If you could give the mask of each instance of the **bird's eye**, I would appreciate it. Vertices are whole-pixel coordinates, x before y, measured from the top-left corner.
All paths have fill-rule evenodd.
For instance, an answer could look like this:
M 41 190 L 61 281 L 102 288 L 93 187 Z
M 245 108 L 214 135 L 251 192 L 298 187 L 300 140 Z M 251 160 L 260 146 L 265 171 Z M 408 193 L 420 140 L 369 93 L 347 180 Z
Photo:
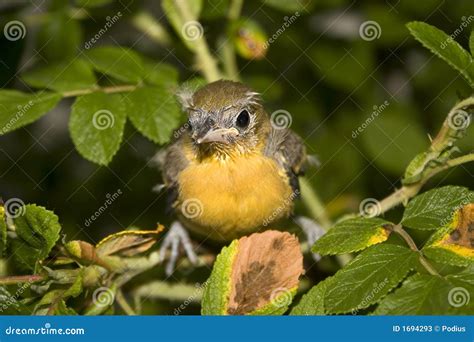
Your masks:
M 250 119 L 250 118 L 249 114 L 247 110 L 244 110 L 240 112 L 236 120 L 236 125 L 240 128 L 244 128 L 248 126 Z
M 192 126 L 191 121 L 189 121 L 186 123 L 186 127 L 190 132 L 192 130 Z

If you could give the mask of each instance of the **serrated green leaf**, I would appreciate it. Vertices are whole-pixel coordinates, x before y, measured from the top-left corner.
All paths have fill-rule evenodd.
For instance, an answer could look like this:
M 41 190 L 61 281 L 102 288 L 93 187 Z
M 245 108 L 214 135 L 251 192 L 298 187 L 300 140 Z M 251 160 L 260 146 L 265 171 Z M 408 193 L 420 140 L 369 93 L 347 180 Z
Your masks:
M 13 90 L 0 90 L 0 135 L 4 134 L 26 125 L 35 121 L 50 110 L 55 107 L 61 98 L 60 94 L 48 92 L 41 92 L 29 94 Z
M 122 96 L 117 94 L 94 93 L 78 97 L 72 107 L 71 115 L 69 123 L 70 134 L 76 148 L 83 157 L 93 162 L 103 165 L 107 165 L 119 149 L 123 134 L 126 118 L 125 106 L 122 102 Z
M 311 288 L 301 299 L 299 303 L 291 310 L 290 315 L 325 315 L 326 313 L 324 303 L 324 299 L 326 291 L 331 282 L 333 278 L 329 277 Z
M 44 24 L 39 31 L 37 40 L 38 48 L 42 56 L 48 60 L 48 62 L 66 60 L 75 57 L 79 51 L 79 46 L 82 41 L 82 31 L 78 21 L 70 17 L 67 8 L 65 8 L 47 13 Z
M 109 75 L 121 81 L 137 83 L 143 79 L 145 74 L 145 69 L 141 57 L 134 51 L 128 48 L 111 46 L 104 46 L 91 49 L 85 53 L 86 59 L 87 62 L 91 63 L 94 68 L 104 74 Z
M 130 120 L 137 130 L 155 143 L 163 144 L 169 141 L 174 129 L 177 128 L 180 122 L 181 111 L 173 95 L 168 88 L 163 85 L 159 86 L 140 88 L 133 91 L 124 96 L 123 101 L 126 108 L 127 114 Z
M 34 269 L 37 262 L 46 258 L 58 239 L 61 227 L 58 221 L 58 217 L 51 211 L 39 206 L 29 204 L 19 209 L 13 220 L 18 238 L 12 240 L 12 245 L 13 255 L 17 262 L 29 269 Z
M 474 200 L 474 193 L 470 192 L 467 188 L 455 186 L 444 186 L 446 187 L 437 188 L 423 193 L 417 196 L 409 202 L 405 210 L 401 224 L 409 228 L 429 230 L 437 229 L 445 225 L 449 222 L 455 210 L 462 205 Z
M 440 263 L 461 266 L 467 266 L 474 263 L 474 248 L 473 244 L 474 238 L 474 232 L 472 228 L 474 227 L 474 204 L 467 204 L 455 212 L 450 221 L 446 225 L 435 232 L 425 245 L 422 251 L 428 257 Z
M 468 52 L 460 45 L 444 32 L 433 26 L 422 22 L 411 22 L 407 24 L 407 26 L 413 36 L 427 48 L 439 57 L 446 61 L 449 65 L 460 72 L 463 77 L 467 80 L 470 85 L 474 88 L 474 68 L 472 62 L 472 58 Z
M 297 239 L 288 233 L 268 230 L 262 233 L 256 233 L 238 240 L 234 240 L 229 247 L 225 247 L 217 259 L 203 295 L 202 314 L 209 315 L 281 315 L 287 310 L 297 290 L 299 278 L 303 271 L 302 264 L 302 256 Z
M 195 38 L 203 34 L 203 28 L 200 23 L 197 22 L 202 8 L 202 0 L 181 0 L 189 10 L 190 17 L 190 21 L 184 21 L 180 8 L 174 0 L 163 0 L 161 3 L 162 8 L 168 20 L 176 32 L 182 39 L 183 43 L 190 49 L 195 49 L 195 43 L 194 45 Z
M 89 88 L 96 86 L 96 79 L 92 69 L 89 64 L 82 60 L 75 59 L 73 61 L 54 64 L 28 71 L 22 74 L 22 78 L 25 82 L 33 87 L 40 88 L 46 88 L 58 91 L 59 92 Z
M 315 2 L 310 0 L 293 0 L 289 1 L 289 0 L 285 1 L 277 0 L 262 0 L 265 5 L 281 11 L 287 13 L 293 13 L 299 11 L 303 12 L 307 12 L 311 11 L 315 4 Z
M 203 296 L 201 313 L 204 315 L 226 315 L 229 298 L 230 286 L 231 286 L 230 281 L 232 269 L 232 265 L 236 255 L 238 246 L 238 241 L 234 240 L 228 247 L 224 247 L 216 258 L 211 275 L 207 282 Z
M 457 275 L 449 275 L 445 278 L 437 276 L 417 274 L 407 279 L 400 288 L 385 298 L 379 305 L 373 314 L 380 315 L 436 315 L 459 314 L 471 314 L 474 310 L 474 302 L 470 298 L 471 294 L 474 293 L 474 284 L 472 281 L 473 274 L 470 270 L 469 272 L 463 272 Z
M 418 259 L 418 254 L 407 248 L 400 246 L 386 243 L 371 247 L 360 254 L 342 269 L 335 274 L 330 284 L 326 290 L 324 301 L 326 312 L 333 313 L 357 312 L 358 310 L 366 308 L 377 302 L 401 281 L 407 275 L 409 271 L 415 267 Z
M 359 217 L 357 218 L 352 218 L 339 222 L 314 244 L 312 251 L 324 255 L 330 255 L 355 252 L 387 240 L 390 234 L 390 229 L 383 227 L 392 223 L 379 218 L 367 218 Z
M 155 85 L 168 87 L 172 89 L 177 87 L 179 75 L 177 69 L 169 64 L 163 63 L 157 63 L 150 61 L 146 60 L 144 61 L 145 75 L 145 81 L 150 84 Z

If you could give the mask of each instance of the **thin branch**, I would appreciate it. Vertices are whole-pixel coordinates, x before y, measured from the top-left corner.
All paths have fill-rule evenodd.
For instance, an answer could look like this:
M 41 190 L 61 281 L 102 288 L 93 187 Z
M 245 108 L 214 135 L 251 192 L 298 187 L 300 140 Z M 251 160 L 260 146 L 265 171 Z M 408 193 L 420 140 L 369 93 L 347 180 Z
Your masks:
M 440 276 L 440 275 L 436 270 L 426 259 L 416 245 L 414 241 L 411 237 L 403 228 L 400 224 L 392 226 L 392 230 L 398 234 L 403 238 L 410 248 L 410 249 L 419 254 L 419 260 L 421 264 L 430 274 Z
M 23 275 L 21 276 L 12 276 L 0 277 L 0 285 L 9 285 L 23 283 L 32 283 L 39 282 L 46 279 L 46 277 L 41 275 Z
M 123 292 L 119 289 L 118 289 L 116 294 L 115 299 L 119 306 L 123 309 L 126 314 L 130 316 L 134 316 L 137 315 L 137 314 L 130 305 L 127 301 L 123 294 Z
M 324 205 L 317 194 L 311 186 L 307 179 L 301 176 L 300 181 L 301 194 L 303 202 L 313 217 L 327 230 L 333 225 L 327 214 Z
M 87 88 L 68 91 L 63 92 L 62 95 L 64 97 L 73 97 L 99 92 L 108 93 L 106 94 L 114 93 L 129 92 L 134 90 L 140 87 L 140 85 L 116 85 L 118 86 L 100 87 L 96 86 L 96 87 Z
M 237 65 L 237 61 L 235 53 L 235 49 L 232 40 L 227 36 L 223 38 L 224 40 L 222 48 L 222 55 L 223 63 L 226 75 L 231 79 L 238 81 L 240 79 Z M 233 0 L 230 5 L 227 17 L 229 22 L 228 23 L 228 29 L 232 28 L 231 27 L 240 16 L 243 3 L 243 0 Z
M 221 74 L 217 66 L 216 61 L 210 52 L 208 45 L 204 37 L 204 35 L 200 35 L 192 42 L 195 48 L 195 52 L 197 60 L 198 67 L 202 72 L 204 76 L 208 82 L 212 82 L 221 79 Z M 182 18 L 184 22 L 193 22 L 198 20 L 192 13 L 190 9 L 187 1 L 182 1 L 174 0 L 174 2 L 179 11 Z

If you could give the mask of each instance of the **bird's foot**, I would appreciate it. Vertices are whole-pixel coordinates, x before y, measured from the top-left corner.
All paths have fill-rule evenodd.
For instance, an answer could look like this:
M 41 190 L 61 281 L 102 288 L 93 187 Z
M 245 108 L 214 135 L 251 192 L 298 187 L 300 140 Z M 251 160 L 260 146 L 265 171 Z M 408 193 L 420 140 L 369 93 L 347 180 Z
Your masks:
M 170 250 L 170 256 L 165 268 L 166 275 L 170 276 L 174 271 L 177 260 L 179 256 L 179 248 L 181 244 L 187 257 L 192 264 L 197 264 L 198 260 L 197 256 L 193 249 L 192 245 L 191 240 L 187 231 L 181 223 L 176 221 L 171 224 L 171 228 L 167 233 L 160 248 L 160 259 L 162 263 L 165 259 L 168 250 Z
M 325 230 L 313 220 L 309 218 L 302 216 L 297 216 L 294 220 L 301 228 L 306 236 L 310 249 L 316 241 L 324 235 Z M 312 253 L 313 259 L 318 262 L 322 257 L 317 253 Z

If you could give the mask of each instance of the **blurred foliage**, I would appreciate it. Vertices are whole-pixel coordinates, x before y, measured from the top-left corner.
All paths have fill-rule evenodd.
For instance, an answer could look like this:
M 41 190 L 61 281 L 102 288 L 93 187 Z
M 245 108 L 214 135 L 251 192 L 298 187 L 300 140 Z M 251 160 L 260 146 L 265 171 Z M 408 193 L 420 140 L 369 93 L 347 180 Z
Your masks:
M 0 188 L 3 199 L 16 198 L 54 210 L 69 241 L 84 240 L 94 245 L 106 236 L 132 226 L 155 227 L 157 222 L 168 225 L 173 218 L 165 214 L 165 198 L 151 190 L 161 180 L 151 160 L 159 144 L 167 143 L 173 129 L 186 120 L 175 103 L 167 101 L 180 82 L 194 83 L 199 75 L 197 62 L 187 48 L 194 45 L 181 41 L 182 25 L 170 12 L 170 1 L 132 1 L 85 0 L 67 1 L 52 0 L 36 4 L 29 1 L 4 1 L 0 6 L 2 27 L 15 20 L 22 22 L 26 30 L 24 38 L 12 40 L 0 35 L 0 79 L 2 87 L 15 90 L 1 95 L 16 101 L 0 110 L 11 113 L 33 101 L 41 101 L 17 125 L 29 123 L 49 110 L 48 114 L 39 120 L 0 137 Z M 456 34 L 455 40 L 468 52 L 473 8 L 472 0 L 459 0 L 454 4 L 432 0 L 420 2 L 406 0 L 383 2 L 372 0 L 353 2 L 344 0 L 298 1 L 266 0 L 245 2 L 240 19 L 227 26 L 231 0 L 205 0 L 198 12 L 211 50 L 225 60 L 226 34 L 238 53 L 237 62 L 240 77 L 262 94 L 269 112 L 283 108 L 292 114 L 292 128 L 303 137 L 309 153 L 317 156 L 321 167 L 308 170 L 307 177 L 322 198 L 332 219 L 358 210 L 361 200 L 368 197 L 383 198 L 400 185 L 404 171 L 412 159 L 430 146 L 430 141 L 457 100 L 470 95 L 469 78 L 458 73 L 411 38 L 405 23 L 416 20 L 424 21 L 449 34 Z M 127 108 L 119 107 L 119 94 L 78 94 L 93 108 L 96 100 L 100 103 L 94 111 L 81 109 L 82 100 L 75 101 L 69 91 L 98 86 L 138 85 L 147 87 L 131 90 Z M 474 188 L 474 168 L 468 164 L 437 176 L 428 183 L 427 188 L 450 184 Z M 91 115 L 102 108 L 103 100 L 114 106 L 116 134 L 91 129 Z M 307 273 L 312 284 L 339 269 L 334 260 L 324 260 Z M 210 275 L 206 266 L 193 270 L 178 270 L 175 281 L 202 282 Z M 157 302 L 142 304 L 144 313 L 173 313 L 174 304 L 157 296 Z M 78 290 L 73 283 L 55 294 L 58 312 L 65 313 L 64 298 L 75 298 Z M 376 39 L 362 39 L 359 28 L 365 21 L 375 21 L 381 28 Z M 130 283 L 163 278 L 162 267 L 149 268 Z M 474 151 L 474 124 L 465 132 L 469 138 L 460 140 L 458 145 L 463 153 Z M 150 120 L 142 120 L 134 109 L 147 110 L 164 105 Z M 122 193 L 103 214 L 95 216 L 96 211 L 119 189 Z M 423 276 L 410 278 L 407 287 L 420 288 Z M 204 245 L 199 252 L 217 254 L 220 246 Z M 179 287 L 181 299 L 194 295 L 192 289 Z M 403 215 L 398 208 L 386 216 L 394 222 Z M 33 98 L 18 92 L 41 91 L 45 87 L 50 89 Z M 270 37 L 272 41 L 264 54 L 258 47 Z M 413 232 L 415 240 L 426 241 L 426 234 Z M 140 26 L 144 13 L 150 14 L 152 21 Z M 198 307 L 191 305 L 182 313 L 197 313 Z M 454 66 L 463 69 L 462 58 Z M 379 312 L 388 312 L 389 302 Z M 297 211 L 304 213 L 304 206 L 298 205 Z M 389 298 L 396 300 L 398 291 Z M 313 291 L 321 296 L 321 288 Z M 450 51 L 444 48 L 437 55 Z M 327 281 L 317 286 L 327 287 Z M 53 77 L 61 70 L 61 77 Z

